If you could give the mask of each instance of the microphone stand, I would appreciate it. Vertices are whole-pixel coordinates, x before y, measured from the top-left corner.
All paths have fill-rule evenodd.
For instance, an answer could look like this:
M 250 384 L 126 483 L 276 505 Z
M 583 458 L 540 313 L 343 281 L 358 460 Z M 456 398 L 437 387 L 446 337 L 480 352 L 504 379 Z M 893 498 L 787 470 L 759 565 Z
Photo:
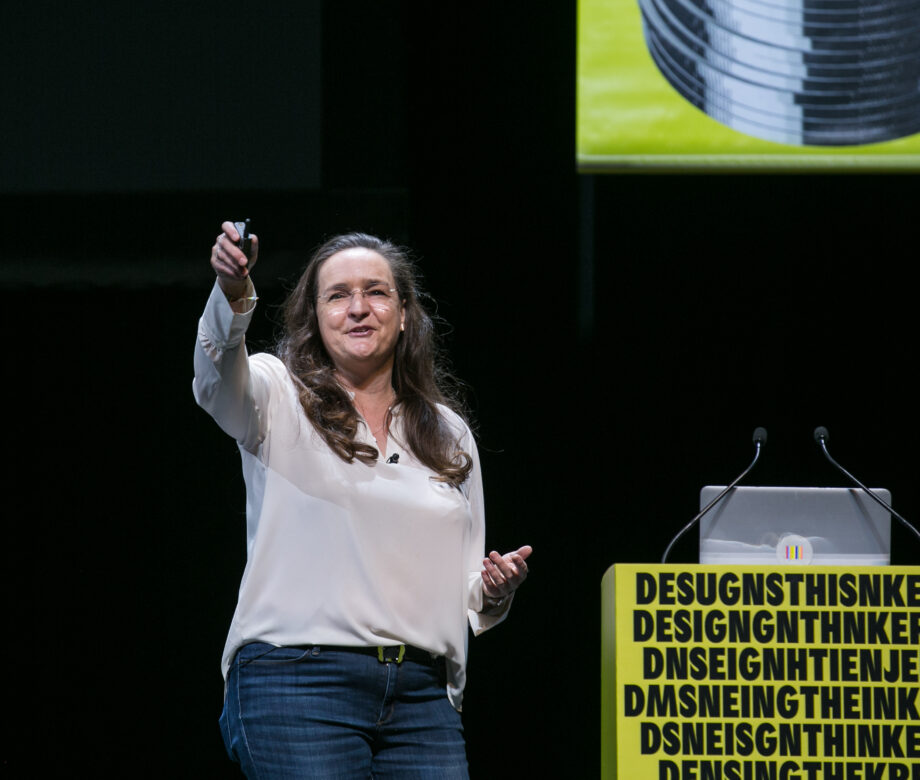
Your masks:
M 854 476 L 840 465 L 830 454 L 827 448 L 826 443 L 829 438 L 829 432 L 824 426 L 820 426 L 815 429 L 814 434 L 815 441 L 818 443 L 823 453 L 830 463 L 880 505 L 888 511 L 916 536 L 920 541 L 920 532 L 908 521 L 903 517 L 890 505 L 874 492 L 862 483 Z
M 671 541 L 666 549 L 660 563 L 666 563 L 672 549 L 676 542 L 689 530 L 714 506 L 747 475 L 757 462 L 760 455 L 762 444 L 766 441 L 767 433 L 764 428 L 759 427 L 754 430 L 753 440 L 756 448 L 754 458 L 745 470 L 730 484 L 723 490 L 686 525 Z

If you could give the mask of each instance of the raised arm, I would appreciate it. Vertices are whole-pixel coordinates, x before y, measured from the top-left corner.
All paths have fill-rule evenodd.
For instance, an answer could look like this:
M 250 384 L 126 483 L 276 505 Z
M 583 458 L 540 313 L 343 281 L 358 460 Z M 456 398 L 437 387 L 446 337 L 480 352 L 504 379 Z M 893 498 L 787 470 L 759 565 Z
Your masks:
M 247 257 L 237 245 L 240 237 L 233 222 L 224 222 L 211 252 L 210 263 L 218 277 L 200 321 L 194 359 L 195 371 L 193 390 L 196 400 L 215 420 L 221 428 L 249 450 L 255 449 L 262 437 L 259 415 L 259 388 L 254 386 L 244 339 L 254 309 L 256 297 L 250 274 L 258 255 L 258 239 L 253 235 L 251 256 Z

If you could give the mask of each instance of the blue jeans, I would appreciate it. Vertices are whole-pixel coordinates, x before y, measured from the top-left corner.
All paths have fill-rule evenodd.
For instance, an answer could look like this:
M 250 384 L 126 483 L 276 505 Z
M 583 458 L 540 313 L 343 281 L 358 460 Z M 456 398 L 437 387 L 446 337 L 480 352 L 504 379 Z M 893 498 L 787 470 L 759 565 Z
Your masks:
M 382 663 L 373 656 L 339 650 L 287 647 L 252 642 L 239 650 L 228 673 L 225 706 L 219 723 L 230 758 L 239 762 L 248 779 L 309 778 L 319 780 L 362 780 L 366 778 L 398 778 L 402 780 L 468 780 L 468 770 L 460 715 L 447 700 L 443 661 L 431 664 L 412 661 Z

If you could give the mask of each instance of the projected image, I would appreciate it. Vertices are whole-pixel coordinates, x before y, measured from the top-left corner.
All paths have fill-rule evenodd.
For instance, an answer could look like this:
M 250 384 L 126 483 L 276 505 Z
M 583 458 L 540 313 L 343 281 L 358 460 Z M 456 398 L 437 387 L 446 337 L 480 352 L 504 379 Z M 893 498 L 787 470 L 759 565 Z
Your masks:
M 581 171 L 627 170 L 646 168 L 699 169 L 920 170 L 920 0 L 579 0 L 577 155 Z
M 794 145 L 862 145 L 904 137 L 920 130 L 920 0 L 761 0 L 639 0 L 646 44 L 661 73 L 684 98 L 721 123 L 758 138 Z

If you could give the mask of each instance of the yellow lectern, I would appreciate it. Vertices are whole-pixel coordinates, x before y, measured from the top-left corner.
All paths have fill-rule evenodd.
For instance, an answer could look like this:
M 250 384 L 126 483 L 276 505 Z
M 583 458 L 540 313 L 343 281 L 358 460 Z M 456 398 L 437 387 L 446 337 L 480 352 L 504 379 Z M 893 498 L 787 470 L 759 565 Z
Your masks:
M 601 773 L 603 780 L 920 780 L 920 567 L 640 565 L 617 564 L 609 569 L 602 580 Z

